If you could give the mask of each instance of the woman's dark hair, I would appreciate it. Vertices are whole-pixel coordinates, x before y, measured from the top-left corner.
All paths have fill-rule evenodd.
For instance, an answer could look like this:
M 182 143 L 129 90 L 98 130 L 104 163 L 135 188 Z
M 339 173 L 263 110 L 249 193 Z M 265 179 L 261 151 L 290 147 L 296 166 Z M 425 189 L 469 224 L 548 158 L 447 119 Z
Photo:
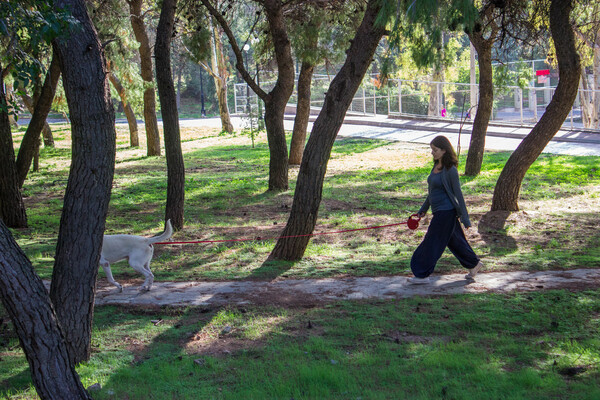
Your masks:
M 441 159 L 441 163 L 444 168 L 448 169 L 454 166 L 458 166 L 458 158 L 454 149 L 452 145 L 448 139 L 444 136 L 440 135 L 435 137 L 431 142 L 430 145 L 434 146 L 440 149 L 445 150 L 445 152 Z

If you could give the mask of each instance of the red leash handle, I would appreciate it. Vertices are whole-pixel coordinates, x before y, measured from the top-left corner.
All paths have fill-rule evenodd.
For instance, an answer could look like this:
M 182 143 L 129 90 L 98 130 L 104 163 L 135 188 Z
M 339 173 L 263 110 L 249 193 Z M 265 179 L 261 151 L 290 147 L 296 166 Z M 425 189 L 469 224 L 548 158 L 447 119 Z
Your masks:
M 412 230 L 414 230 L 418 228 L 420 219 L 421 219 L 418 214 L 414 214 L 410 216 L 406 223 L 408 228 Z

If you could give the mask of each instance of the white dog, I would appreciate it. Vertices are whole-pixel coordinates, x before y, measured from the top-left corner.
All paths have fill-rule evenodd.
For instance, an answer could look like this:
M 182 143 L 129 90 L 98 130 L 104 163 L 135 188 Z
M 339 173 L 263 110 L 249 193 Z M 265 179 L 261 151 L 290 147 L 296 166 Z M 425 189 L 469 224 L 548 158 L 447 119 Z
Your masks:
M 116 286 L 121 293 L 123 287 L 114 280 L 111 270 L 110 264 L 126 259 L 128 259 L 129 265 L 136 271 L 142 274 L 146 278 L 143 284 L 140 288 L 141 291 L 150 291 L 154 280 L 154 276 L 150 269 L 150 262 L 153 256 L 153 244 L 164 241 L 170 238 L 172 234 L 172 225 L 168 219 L 163 233 L 157 236 L 151 237 L 145 237 L 125 234 L 113 235 L 104 235 L 101 253 L 100 262 L 109 282 Z

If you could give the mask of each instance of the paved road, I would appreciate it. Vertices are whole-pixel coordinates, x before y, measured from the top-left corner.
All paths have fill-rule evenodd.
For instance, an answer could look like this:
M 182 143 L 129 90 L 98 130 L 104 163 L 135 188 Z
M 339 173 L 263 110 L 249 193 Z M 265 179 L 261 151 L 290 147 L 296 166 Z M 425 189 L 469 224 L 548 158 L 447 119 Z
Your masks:
M 459 123 L 454 122 L 418 120 L 395 119 L 384 116 L 371 117 L 367 116 L 348 115 L 340 131 L 339 136 L 359 137 L 428 144 L 436 136 L 442 134 L 448 137 L 456 148 L 460 134 L 461 151 L 466 151 L 470 140 L 471 125 L 466 124 L 461 128 Z M 570 155 L 600 155 L 600 133 L 594 133 L 578 131 L 560 130 L 547 146 L 544 152 L 548 153 Z M 530 128 L 525 128 L 510 126 L 490 125 L 486 139 L 486 150 L 514 150 L 521 142 L 524 137 L 530 132 Z M 220 118 L 204 118 L 206 119 L 183 120 L 179 122 L 181 126 L 207 126 L 220 128 Z M 237 130 L 246 123 L 242 117 L 233 117 L 232 121 Z M 293 130 L 293 115 L 287 115 L 284 125 L 286 129 Z M 313 116 L 308 128 L 312 129 Z
M 385 115 L 379 116 L 350 115 L 346 116 L 345 122 L 340 131 L 339 136 L 359 137 L 428 144 L 436 136 L 442 134 L 448 137 L 457 149 L 460 134 L 461 151 L 466 151 L 470 140 L 471 124 L 467 123 L 461 128 L 460 124 L 454 121 L 434 120 L 402 119 L 389 118 Z M 544 150 L 545 153 L 586 156 L 591 155 L 600 155 L 600 132 L 595 132 L 560 130 Z M 486 149 L 508 151 L 515 150 L 525 136 L 530 132 L 531 128 L 522 128 L 517 126 L 497 125 L 491 124 L 488 129 L 486 140 Z M 196 119 L 180 119 L 180 126 L 204 126 L 220 128 L 221 124 L 218 117 Z M 232 122 L 237 130 L 249 123 L 240 116 L 232 116 Z M 287 115 L 284 124 L 287 130 L 292 130 L 294 115 Z M 30 120 L 22 117 L 18 124 L 27 124 Z M 316 116 L 312 116 L 308 127 L 309 131 Z M 126 120 L 120 120 L 116 123 L 126 124 Z M 48 122 L 64 122 L 64 120 L 54 120 Z

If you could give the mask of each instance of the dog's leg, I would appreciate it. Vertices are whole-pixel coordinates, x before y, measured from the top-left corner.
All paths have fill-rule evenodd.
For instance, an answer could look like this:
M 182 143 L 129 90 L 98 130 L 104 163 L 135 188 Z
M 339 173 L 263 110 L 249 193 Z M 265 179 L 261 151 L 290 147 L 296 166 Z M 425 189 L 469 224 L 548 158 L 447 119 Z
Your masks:
M 135 252 L 131 252 L 129 258 L 129 265 L 136 271 L 144 276 L 145 280 L 143 284 L 140 288 L 140 291 L 149 291 L 151 288 L 154 280 L 154 276 L 149 267 L 149 265 L 153 255 L 153 246 L 149 245 L 142 248 L 138 248 Z
M 119 283 L 114 280 L 111 270 L 110 265 L 106 260 L 100 260 L 100 264 L 102 267 L 109 283 L 110 283 L 117 287 L 119 292 L 122 292 L 123 288 L 122 287 Z
M 150 260 L 148 260 L 144 267 L 148 274 L 146 280 L 144 284 L 145 290 L 149 291 L 151 288 L 153 284 L 154 278 L 154 276 L 149 266 L 150 262 Z
M 144 265 L 135 264 L 135 265 L 130 263 L 130 266 L 145 277 L 145 280 L 143 284 L 140 288 L 140 291 L 149 291 L 151 288 L 153 283 L 154 277 L 154 276 L 150 270 L 145 268 Z
M 132 268 L 136 271 L 144 276 L 145 280 L 143 284 L 140 288 L 140 291 L 149 291 L 153 285 L 154 276 L 148 267 L 147 268 L 148 263 L 144 264 L 134 259 L 130 258 L 129 263 Z

